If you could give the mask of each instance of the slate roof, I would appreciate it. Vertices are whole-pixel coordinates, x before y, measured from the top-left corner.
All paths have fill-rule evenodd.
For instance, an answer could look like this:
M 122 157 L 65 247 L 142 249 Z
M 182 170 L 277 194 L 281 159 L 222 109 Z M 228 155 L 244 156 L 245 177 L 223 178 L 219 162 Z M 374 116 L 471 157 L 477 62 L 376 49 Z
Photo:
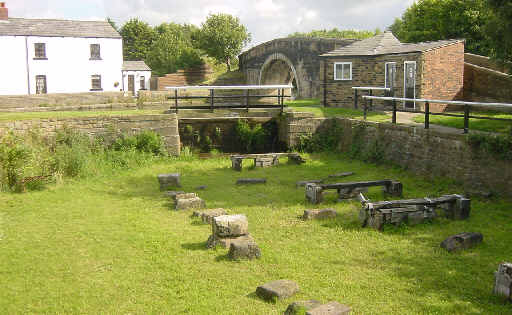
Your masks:
M 121 38 L 121 35 L 106 21 L 78 21 L 68 20 L 46 19 L 9 18 L 7 21 L 0 21 L 0 36 L 31 36 L 54 37 L 73 37 L 96 38 Z
M 151 71 L 151 69 L 150 67 L 146 65 L 144 61 L 124 61 L 123 63 L 122 70 L 125 71 Z
M 367 39 L 356 42 L 352 44 L 321 55 L 322 57 L 337 56 L 369 56 L 406 53 L 418 52 L 422 52 L 437 48 L 443 47 L 449 45 L 463 41 L 461 39 L 414 43 L 401 43 L 391 32 L 387 31 L 383 33 Z

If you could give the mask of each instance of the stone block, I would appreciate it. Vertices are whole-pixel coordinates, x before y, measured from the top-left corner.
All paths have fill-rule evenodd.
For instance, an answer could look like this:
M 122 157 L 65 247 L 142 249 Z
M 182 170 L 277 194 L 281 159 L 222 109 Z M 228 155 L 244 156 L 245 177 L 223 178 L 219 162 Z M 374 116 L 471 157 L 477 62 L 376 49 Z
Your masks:
M 202 199 L 198 197 L 193 197 L 195 198 L 180 199 L 176 199 L 175 209 L 178 210 L 196 209 L 200 209 L 205 207 L 205 203 Z
M 351 310 L 351 308 L 338 302 L 334 301 L 315 307 L 311 309 L 306 312 L 306 315 L 340 315 L 349 314 Z
M 337 212 L 333 209 L 323 209 L 319 210 L 305 210 L 303 216 L 301 217 L 305 220 L 307 220 L 320 219 L 318 220 L 336 218 L 337 214 Z
M 349 176 L 354 175 L 354 172 L 341 172 L 343 173 L 338 173 L 329 175 L 328 178 L 341 178 Z
M 495 282 L 493 292 L 495 295 L 502 296 L 512 302 L 512 263 L 503 262 L 499 264 L 498 269 L 495 273 Z
M 207 241 L 207 248 L 214 248 L 218 246 L 229 249 L 232 243 L 235 242 L 254 242 L 254 241 L 253 237 L 249 234 L 236 237 L 228 237 L 222 238 L 212 234 L 213 235 L 210 235 Z
M 160 189 L 163 190 L 167 190 L 168 188 L 177 187 L 181 187 L 180 180 L 180 174 L 178 173 L 172 173 L 170 174 L 159 174 L 157 177 L 160 185 Z
M 275 160 L 276 158 L 278 162 L 278 160 L 277 157 L 259 157 L 254 159 L 254 167 L 266 168 L 269 167 L 279 164 L 274 164 L 276 163 Z
M 310 184 L 306 184 L 305 188 L 306 200 L 313 204 L 317 204 L 323 201 L 323 193 L 322 195 L 323 190 L 321 186 L 314 184 L 308 183 Z
M 385 191 L 383 192 L 392 196 L 401 197 L 403 194 L 403 186 L 401 182 L 397 181 L 392 181 L 390 184 L 385 186 L 383 190 Z
M 323 180 L 319 179 L 321 180 L 308 180 L 300 181 L 296 182 L 296 187 L 304 187 L 305 185 L 310 183 L 315 184 L 319 184 L 323 182 Z
M 266 178 L 240 178 L 239 180 L 238 178 L 236 184 L 238 185 L 251 184 L 265 184 L 266 182 Z
M 364 193 L 368 192 L 368 187 L 357 187 L 359 188 L 348 189 L 350 188 L 344 189 L 339 189 L 338 192 L 338 197 L 340 200 L 357 198 L 358 197 L 360 193 Z
M 205 223 L 212 224 L 215 217 L 221 216 L 223 215 L 227 215 L 227 213 L 225 209 L 219 208 L 215 208 L 217 209 L 212 209 L 201 212 L 201 216 L 200 214 L 201 220 Z
M 175 199 L 175 196 L 181 194 L 185 194 L 185 192 L 183 191 L 166 191 L 165 194 L 166 195 L 172 198 L 173 199 Z
M 189 199 L 198 197 L 196 193 L 178 193 L 174 195 L 174 199 L 176 200 L 181 199 Z
M 261 256 L 261 251 L 257 244 L 253 241 L 236 240 L 231 242 L 229 248 L 228 257 L 233 260 L 249 259 L 250 260 L 262 257 Z
M 231 156 L 232 165 L 232 169 L 237 171 L 241 171 L 242 169 L 243 157 L 235 156 Z
M 322 305 L 321 301 L 315 300 L 307 300 L 305 301 L 300 301 L 294 302 L 289 305 L 284 313 L 284 315 L 296 315 L 303 314 L 307 311 L 315 307 Z
M 248 234 L 248 222 L 247 217 L 243 214 L 236 215 L 226 215 L 218 216 L 213 219 L 212 228 L 212 234 L 219 237 L 236 237 Z
M 446 239 L 441 243 L 441 247 L 445 249 L 450 252 L 458 250 L 471 248 L 475 246 L 483 241 L 483 236 L 481 233 L 477 233 L 473 232 L 469 233 L 465 232 L 466 233 L 462 233 L 455 235 L 451 236 Z
M 261 298 L 266 300 L 274 301 L 278 299 L 284 299 L 290 297 L 294 295 L 299 291 L 299 287 L 297 283 L 293 281 L 284 279 L 282 280 L 278 280 L 269 282 L 263 285 L 257 287 L 256 291 L 256 295 Z

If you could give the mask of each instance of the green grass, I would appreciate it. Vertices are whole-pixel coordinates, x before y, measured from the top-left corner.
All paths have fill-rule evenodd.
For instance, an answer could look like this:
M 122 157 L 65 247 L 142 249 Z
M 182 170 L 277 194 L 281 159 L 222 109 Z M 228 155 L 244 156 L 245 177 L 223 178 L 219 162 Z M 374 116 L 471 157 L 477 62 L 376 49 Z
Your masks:
M 512 122 L 502 121 L 498 121 L 479 119 L 470 118 L 469 127 L 470 130 L 475 130 L 491 132 L 504 133 L 510 132 L 512 126 Z M 430 123 L 454 128 L 463 129 L 464 127 L 464 119 L 461 117 L 430 116 Z M 476 116 L 500 118 L 512 119 L 512 114 L 506 114 L 498 112 L 475 112 L 470 115 Z M 421 115 L 413 118 L 414 121 L 420 123 L 424 123 L 424 117 L 425 116 Z M 453 112 L 453 114 L 458 114 L 463 115 L 463 112 Z
M 335 117 L 339 116 L 348 118 L 359 119 L 363 119 L 364 115 L 363 111 L 354 109 L 338 107 L 323 107 L 319 99 L 305 99 L 301 100 L 285 101 L 285 104 L 290 108 L 295 111 L 311 112 L 318 117 Z M 367 117 L 368 121 L 390 122 L 391 116 L 388 114 L 381 112 L 368 112 Z
M 312 155 L 303 166 L 281 164 L 277 167 L 262 169 L 244 168 L 241 173 L 231 170 L 229 158 L 202 160 L 187 158 L 163 160 L 142 168 L 52 186 L 42 191 L 19 194 L 0 193 L 0 313 L 96 313 L 281 314 L 290 302 L 314 298 L 324 302 L 335 300 L 351 306 L 356 314 L 509 314 L 511 306 L 492 296 L 493 274 L 499 262 L 510 260 L 511 203 L 500 199 L 490 201 L 473 199 L 471 218 L 466 221 L 451 221 L 443 218 L 413 227 L 388 227 L 382 232 L 358 226 L 358 203 L 335 203 L 332 195 L 317 208 L 333 207 L 341 214 L 336 220 L 303 222 L 299 217 L 305 209 L 316 208 L 304 202 L 304 189 L 294 188 L 297 180 L 319 178 L 342 171 L 353 171 L 357 174 L 345 180 L 363 180 L 391 178 L 403 181 L 405 198 L 431 196 L 464 191 L 459 186 L 447 180 L 420 178 L 400 169 L 366 164 L 349 160 L 339 155 Z M 205 250 L 205 243 L 212 229 L 190 218 L 191 211 L 173 211 L 169 200 L 158 189 L 156 174 L 180 171 L 184 190 L 189 192 L 199 185 L 208 185 L 207 190 L 197 192 L 206 202 L 208 208 L 225 207 L 231 214 L 242 213 L 248 215 L 250 231 L 262 250 L 262 258 L 254 261 L 233 262 L 226 259 L 227 249 Z M 254 294 L 255 288 L 265 282 L 283 278 L 292 279 L 300 285 L 301 291 L 296 296 L 274 304 L 261 301 Z M 478 231 L 484 234 L 484 242 L 475 248 L 459 253 L 446 253 L 438 244 L 448 236 L 465 231 Z M 268 177 L 267 185 L 237 187 L 233 182 L 240 177 Z M 375 201 L 383 197 L 378 189 L 371 189 L 369 195 Z
M 67 118 L 90 117 L 100 116 L 135 115 L 163 114 L 163 110 L 114 110 L 112 111 L 62 111 L 40 112 L 7 113 L 0 113 L 0 121 L 28 120 L 33 119 L 44 119 L 51 118 L 56 119 Z

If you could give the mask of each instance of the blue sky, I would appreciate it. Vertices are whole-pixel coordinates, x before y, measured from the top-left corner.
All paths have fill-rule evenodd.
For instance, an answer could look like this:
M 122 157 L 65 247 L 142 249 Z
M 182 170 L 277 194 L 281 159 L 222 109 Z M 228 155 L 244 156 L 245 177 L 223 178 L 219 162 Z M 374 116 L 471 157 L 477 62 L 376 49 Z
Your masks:
M 294 0 L 170 0 L 166 1 L 160 0 L 46 0 L 1 0 L 6 2 L 10 17 L 43 18 L 75 19 L 90 20 L 103 20 L 108 16 L 115 20 L 119 25 L 131 18 L 136 17 L 147 22 L 152 25 L 157 25 L 163 22 L 189 23 L 199 25 L 206 17 L 210 13 L 224 12 L 238 16 L 243 24 L 247 27 L 253 38 L 251 46 L 276 38 L 283 37 L 296 31 L 303 32 L 315 29 L 330 29 L 336 27 L 340 29 L 374 29 L 378 27 L 384 29 L 403 13 L 406 8 L 412 4 L 413 0 Z

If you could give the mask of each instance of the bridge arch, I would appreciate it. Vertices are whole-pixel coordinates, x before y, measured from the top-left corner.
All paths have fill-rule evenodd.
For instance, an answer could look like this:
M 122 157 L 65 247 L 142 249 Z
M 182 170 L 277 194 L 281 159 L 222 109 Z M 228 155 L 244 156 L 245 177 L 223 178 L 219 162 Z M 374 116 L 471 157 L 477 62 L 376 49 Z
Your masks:
M 259 77 L 259 85 L 268 84 L 292 84 L 294 87 L 292 93 L 295 94 L 300 91 L 299 86 L 299 81 L 295 67 L 289 58 L 285 55 L 281 53 L 273 53 L 267 57 L 260 70 Z

